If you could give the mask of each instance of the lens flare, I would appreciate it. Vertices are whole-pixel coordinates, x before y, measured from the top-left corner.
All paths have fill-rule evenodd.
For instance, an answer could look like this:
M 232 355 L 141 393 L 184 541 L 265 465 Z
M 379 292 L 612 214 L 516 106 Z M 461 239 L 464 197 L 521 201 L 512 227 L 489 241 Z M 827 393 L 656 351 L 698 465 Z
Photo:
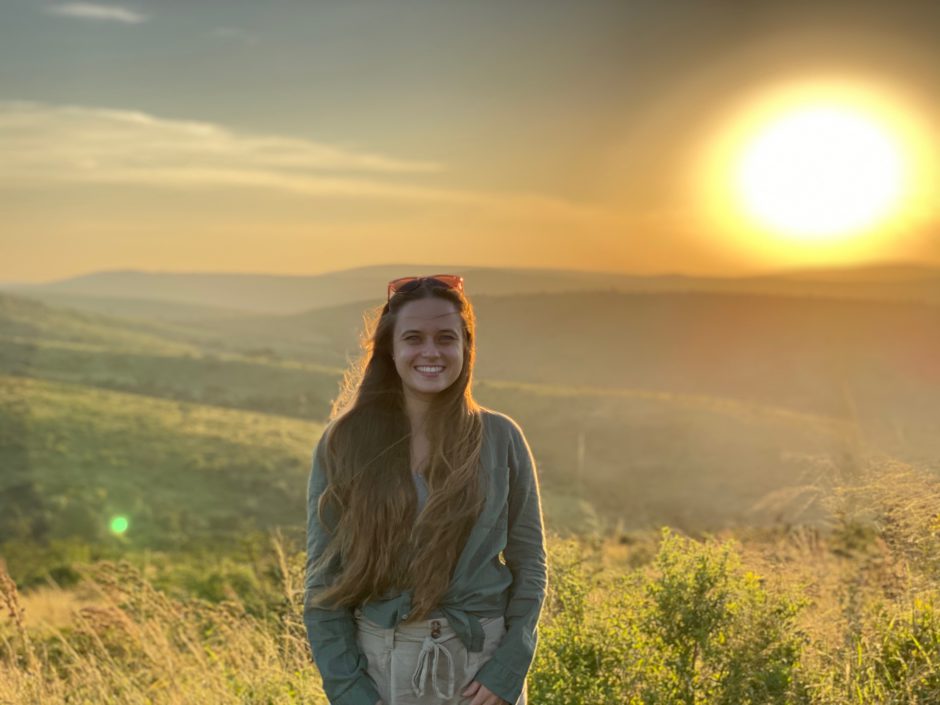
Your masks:
M 116 535 L 123 535 L 129 529 L 129 522 L 127 518 L 123 516 L 115 516 L 110 521 L 109 527 L 111 532 Z

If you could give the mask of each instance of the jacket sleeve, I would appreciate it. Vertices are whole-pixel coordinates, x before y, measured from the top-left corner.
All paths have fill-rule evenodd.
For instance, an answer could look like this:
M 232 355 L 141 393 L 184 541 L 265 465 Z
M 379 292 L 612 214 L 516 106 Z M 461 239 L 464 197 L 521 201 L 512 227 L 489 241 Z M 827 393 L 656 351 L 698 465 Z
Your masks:
M 504 556 L 513 577 L 505 618 L 507 631 L 491 659 L 486 662 L 475 678 L 500 698 L 515 704 L 521 693 L 537 647 L 537 625 L 547 590 L 547 565 L 539 485 L 532 453 L 520 429 L 513 422 L 510 435 L 511 440 L 507 538 Z
M 320 558 L 329 542 L 334 522 L 322 522 L 318 512 L 318 500 L 328 484 L 325 469 L 325 440 L 322 436 L 314 453 L 307 491 L 307 518 L 305 592 L 303 617 L 313 658 L 321 674 L 324 690 L 331 705 L 376 705 L 380 697 L 371 678 L 367 673 L 367 660 L 358 647 L 357 629 L 351 608 L 330 609 L 314 606 L 311 599 L 318 591 L 329 584 L 339 568 L 337 560 L 316 573 L 313 569 L 314 562 Z

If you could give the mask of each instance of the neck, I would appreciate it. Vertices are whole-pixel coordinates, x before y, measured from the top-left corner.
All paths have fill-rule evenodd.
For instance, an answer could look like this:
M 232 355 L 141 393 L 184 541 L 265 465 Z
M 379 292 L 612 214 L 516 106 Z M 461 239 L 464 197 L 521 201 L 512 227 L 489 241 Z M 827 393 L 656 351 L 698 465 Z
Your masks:
M 406 392 L 404 400 L 405 404 L 405 411 L 410 423 L 413 434 L 419 432 L 424 429 L 431 403 L 431 399 L 412 395 Z

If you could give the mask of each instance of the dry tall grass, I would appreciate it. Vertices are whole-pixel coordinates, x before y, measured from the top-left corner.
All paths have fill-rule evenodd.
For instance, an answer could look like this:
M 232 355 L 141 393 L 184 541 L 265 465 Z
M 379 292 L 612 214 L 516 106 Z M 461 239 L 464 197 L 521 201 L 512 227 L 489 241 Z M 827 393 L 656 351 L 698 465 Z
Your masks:
M 4 573 L 0 579 L 0 594 L 10 619 L 9 625 L 0 625 L 0 703 L 15 705 L 82 703 L 97 705 L 201 705 L 326 703 L 316 670 L 310 665 L 307 646 L 289 570 L 284 572 L 285 603 L 282 613 L 264 621 L 249 615 L 237 599 L 219 604 L 171 598 L 155 589 L 129 564 L 99 563 L 91 568 L 84 586 L 95 592 L 95 603 L 73 611 L 71 624 L 59 627 L 45 623 L 41 629 L 27 629 L 22 601 L 12 580 Z
M 121 705 L 326 704 L 319 676 L 311 662 L 301 617 L 302 555 L 275 536 L 272 549 L 279 595 L 260 618 L 236 595 L 221 603 L 167 595 L 129 564 L 103 562 L 81 568 L 86 576 L 78 591 L 49 588 L 23 597 L 7 574 L 0 570 L 0 596 L 7 618 L 0 618 L 0 705 L 64 704 Z M 934 471 L 882 459 L 861 464 L 827 489 L 833 524 L 829 527 L 783 527 L 774 531 L 738 532 L 737 549 L 755 598 L 799 593 L 806 601 L 787 636 L 802 635 L 796 671 L 811 705 L 937 705 L 940 701 L 940 479 Z M 622 653 L 637 655 L 650 634 L 625 630 L 634 620 L 627 608 L 644 602 L 659 543 L 652 533 L 582 543 L 570 549 L 590 564 L 580 573 L 557 562 L 543 621 L 546 628 L 530 678 L 533 686 L 552 677 L 564 684 L 569 673 L 615 673 L 629 666 Z M 592 641 L 578 652 L 580 635 L 555 626 L 584 621 L 594 624 Z M 637 691 L 609 691 L 603 703 L 637 702 Z M 657 675 L 634 662 L 632 689 Z M 552 537 L 550 547 L 555 557 L 564 545 Z M 556 701 L 574 705 L 583 701 L 574 696 Z M 569 613 L 574 605 L 585 611 L 584 617 Z M 713 705 L 719 701 L 696 700 L 696 705 Z

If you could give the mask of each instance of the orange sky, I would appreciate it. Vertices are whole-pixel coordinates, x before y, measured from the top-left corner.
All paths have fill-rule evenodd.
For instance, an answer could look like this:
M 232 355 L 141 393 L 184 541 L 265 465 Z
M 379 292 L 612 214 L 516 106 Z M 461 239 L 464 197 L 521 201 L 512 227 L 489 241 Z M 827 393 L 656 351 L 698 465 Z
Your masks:
M 781 3 L 536 2 L 494 6 L 409 2 L 367 2 L 327 7 L 278 1 L 263 9 L 249 1 L 197 6 L 50 4 L 7 2 L 0 34 L 0 63 L 13 69 L 0 86 L 0 204 L 4 224 L 0 242 L 0 281 L 43 281 L 109 268 L 306 274 L 386 262 L 559 267 L 649 273 L 738 274 L 804 265 L 888 260 L 940 264 L 940 218 L 936 202 L 940 12 L 935 3 Z M 918 197 L 862 248 L 768 248 L 760 231 L 718 226 L 703 205 L 703 156 L 749 114 L 750 107 L 782 87 L 824 80 L 845 81 L 885 100 L 917 127 Z M 722 182 L 724 174 L 707 172 L 707 180 Z

